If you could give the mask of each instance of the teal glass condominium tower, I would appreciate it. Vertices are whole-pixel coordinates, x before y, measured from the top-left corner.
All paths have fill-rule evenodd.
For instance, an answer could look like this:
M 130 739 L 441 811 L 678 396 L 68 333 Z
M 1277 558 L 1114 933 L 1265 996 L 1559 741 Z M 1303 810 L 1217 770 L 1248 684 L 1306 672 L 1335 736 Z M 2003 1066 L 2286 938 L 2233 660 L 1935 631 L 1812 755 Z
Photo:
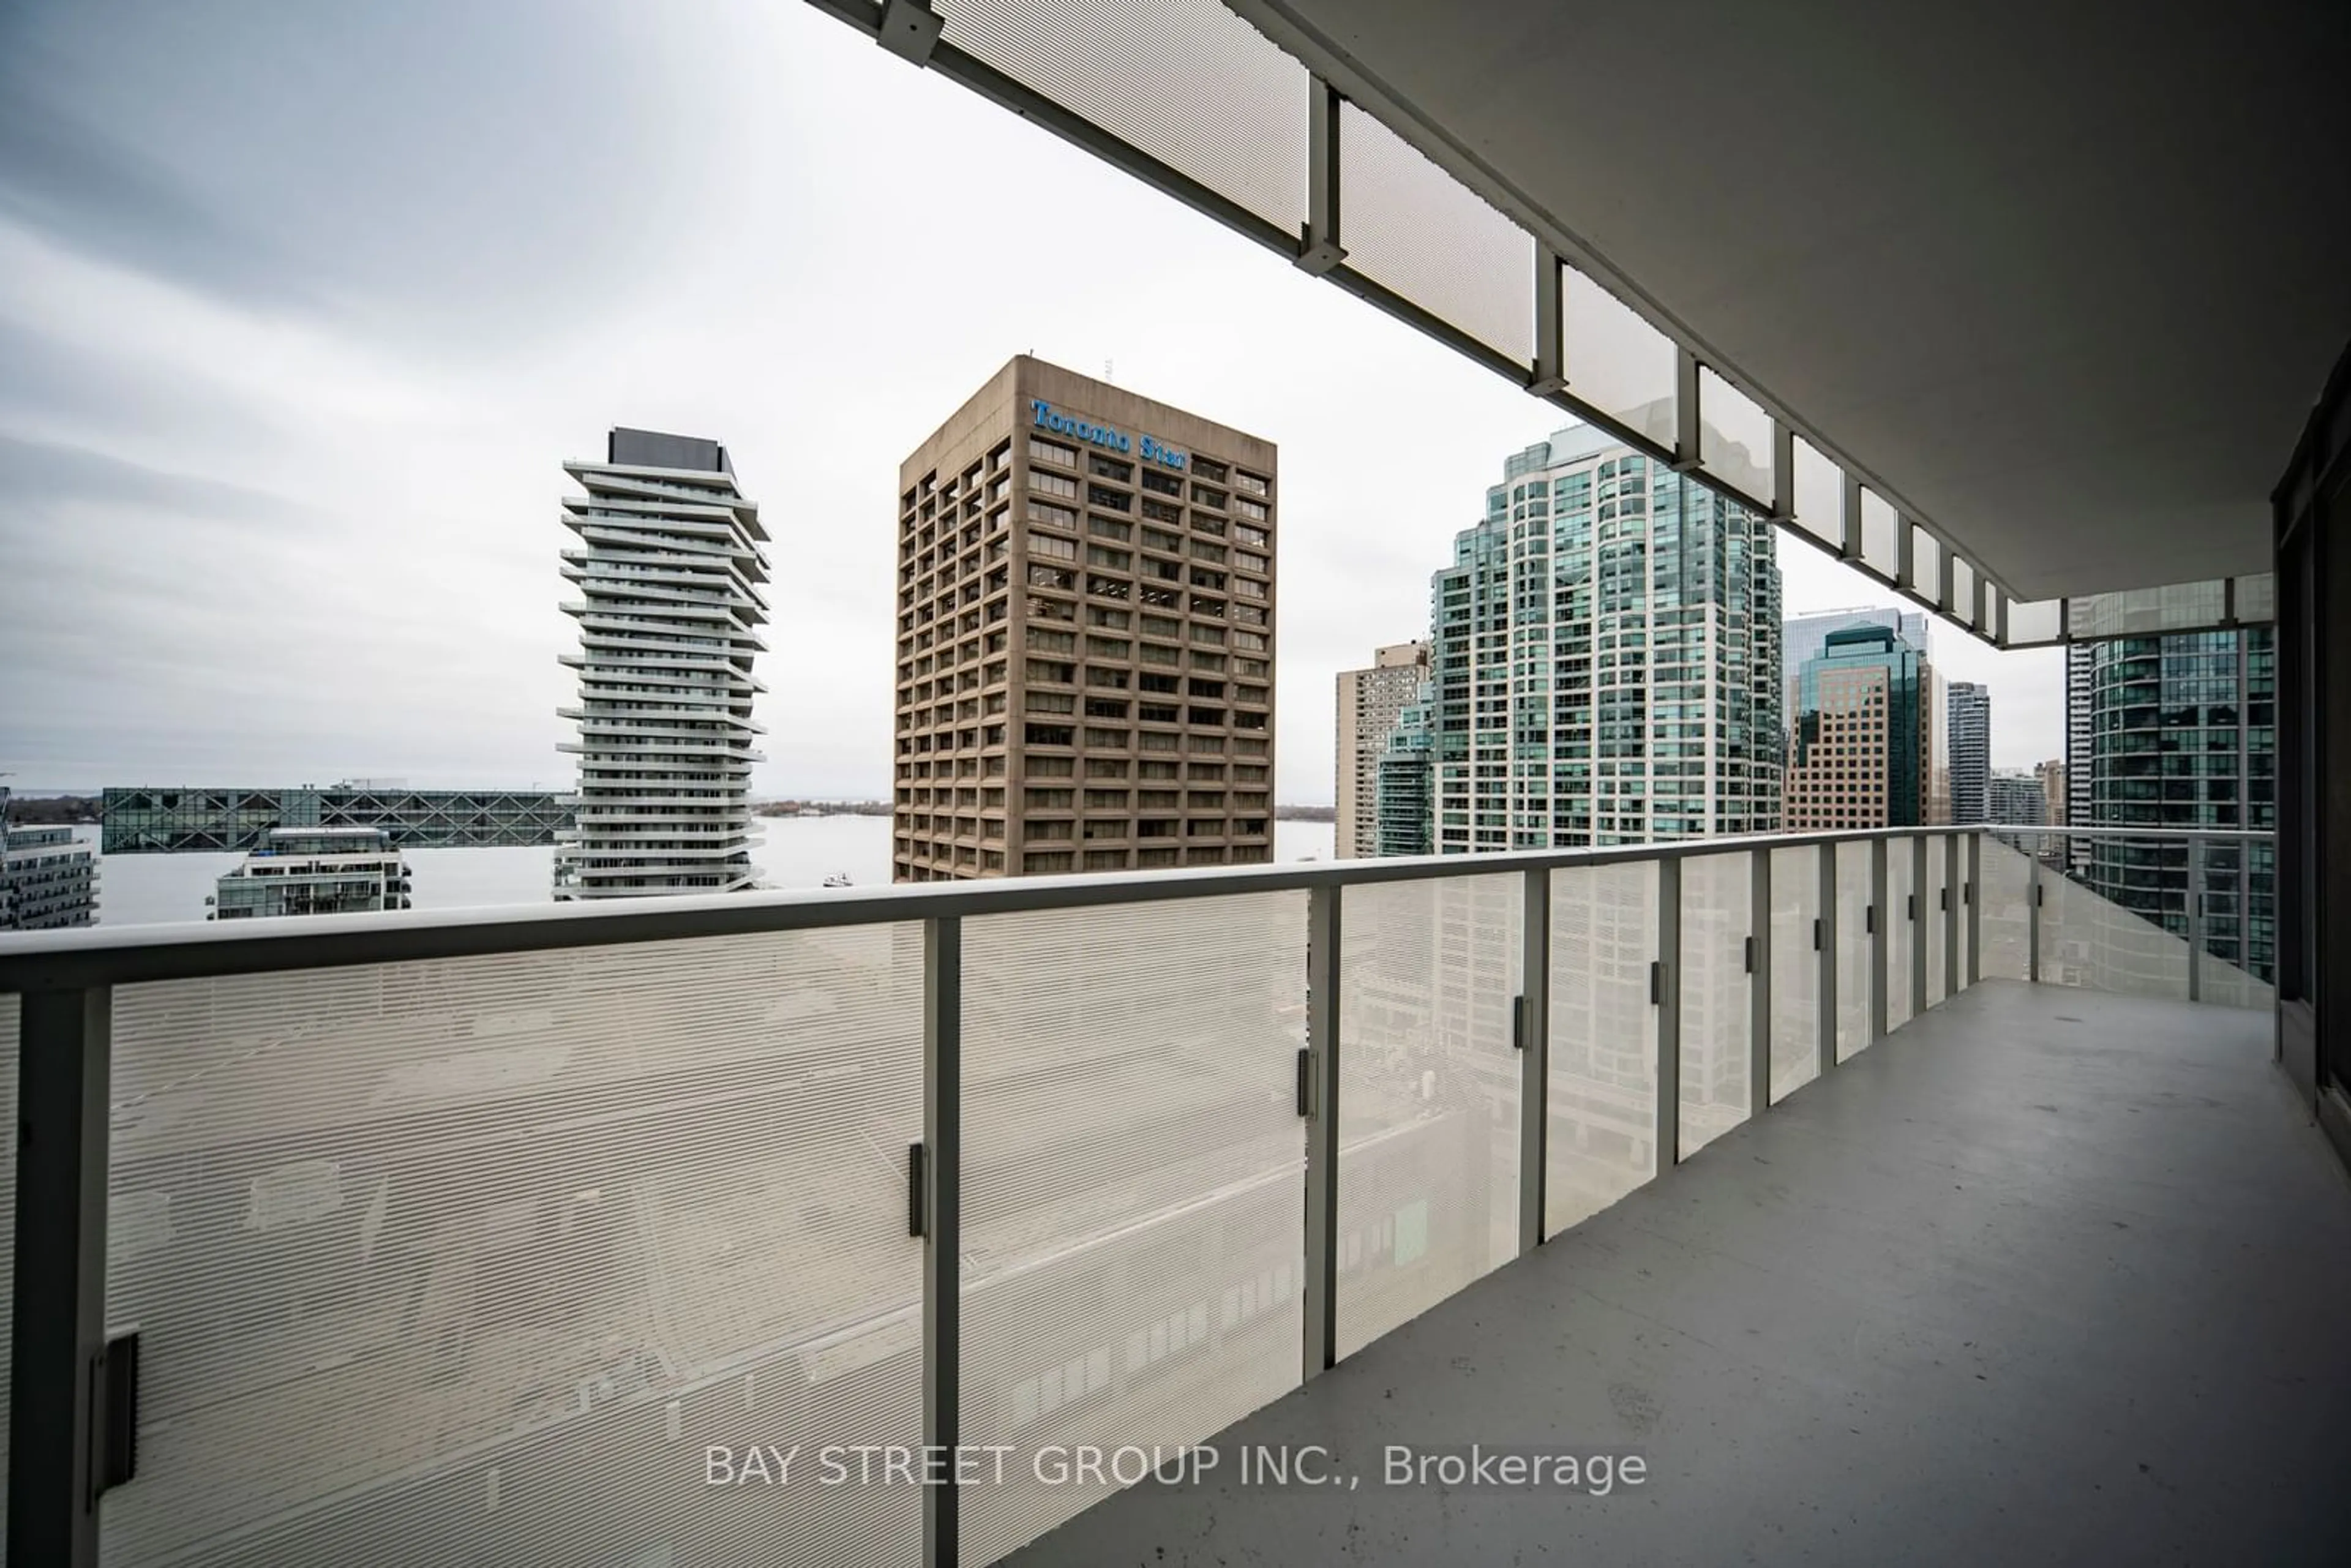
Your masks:
M 1485 520 L 1457 536 L 1453 564 L 1433 575 L 1431 685 L 1426 723 L 1436 852 L 1614 844 L 1779 828 L 1782 782 L 1781 588 L 1771 522 L 1597 431 L 1573 426 L 1507 459 L 1503 480 L 1488 491 Z M 1388 793 L 1411 788 L 1402 767 L 1381 768 L 1383 837 L 1389 837 Z M 1404 758 L 1418 737 L 1398 734 Z

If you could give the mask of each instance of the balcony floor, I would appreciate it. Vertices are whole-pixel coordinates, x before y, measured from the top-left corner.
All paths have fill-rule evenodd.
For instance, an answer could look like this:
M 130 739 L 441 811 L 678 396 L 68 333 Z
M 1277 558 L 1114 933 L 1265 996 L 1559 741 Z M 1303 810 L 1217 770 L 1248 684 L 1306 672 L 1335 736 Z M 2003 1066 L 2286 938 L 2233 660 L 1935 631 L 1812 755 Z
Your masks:
M 1008 1561 L 1019 1564 L 1293 1564 L 1316 1563 L 2351 1562 L 2351 1185 L 2271 1061 L 2271 1015 L 1989 980 L 1932 1011 L 1600 1216 L 1456 1296 L 1215 1439 L 1225 1465 L 1198 1488 L 1146 1484 L 1108 1499 Z M 1644 1454 L 1650 1479 L 1611 1495 L 1381 1485 L 1383 1446 L 1467 1448 Z M 1239 1444 L 1323 1445 L 1361 1489 L 1238 1486 L 1232 1456 Z

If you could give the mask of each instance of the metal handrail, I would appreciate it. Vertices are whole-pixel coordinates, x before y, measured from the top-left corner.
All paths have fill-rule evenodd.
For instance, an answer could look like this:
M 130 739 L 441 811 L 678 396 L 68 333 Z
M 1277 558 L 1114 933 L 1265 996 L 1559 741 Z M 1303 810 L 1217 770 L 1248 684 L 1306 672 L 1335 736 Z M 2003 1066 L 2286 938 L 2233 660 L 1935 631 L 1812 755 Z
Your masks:
M 2268 839 L 2272 834 L 2245 830 L 2052 829 L 2026 825 L 1937 824 L 1880 829 L 1694 838 L 1616 846 L 1000 879 L 842 890 L 799 890 L 640 899 L 559 906 L 530 905 L 261 919 L 229 925 L 184 923 L 0 936 L 0 994 L 95 986 L 761 934 L 943 918 L 976 918 L 1038 911 L 1642 862 L 1842 842 L 1883 841 L 1937 832 L 2078 832 L 2101 837 Z

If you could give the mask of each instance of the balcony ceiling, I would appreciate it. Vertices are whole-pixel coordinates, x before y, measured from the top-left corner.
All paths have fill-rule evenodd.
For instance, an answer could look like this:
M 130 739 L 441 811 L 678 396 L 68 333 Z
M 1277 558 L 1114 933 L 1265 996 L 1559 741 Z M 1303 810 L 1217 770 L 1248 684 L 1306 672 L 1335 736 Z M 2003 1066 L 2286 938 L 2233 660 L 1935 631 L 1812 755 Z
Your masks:
M 2269 570 L 2267 501 L 2351 321 L 2351 6 L 2316 4 L 2153 8 L 2103 0 L 2066 5 L 1670 0 L 1638 5 L 1559 5 L 1551 0 L 1230 0 L 1232 6 L 1341 86 L 1501 204 L 1582 244 L 1731 378 L 1777 402 L 2029 600 Z

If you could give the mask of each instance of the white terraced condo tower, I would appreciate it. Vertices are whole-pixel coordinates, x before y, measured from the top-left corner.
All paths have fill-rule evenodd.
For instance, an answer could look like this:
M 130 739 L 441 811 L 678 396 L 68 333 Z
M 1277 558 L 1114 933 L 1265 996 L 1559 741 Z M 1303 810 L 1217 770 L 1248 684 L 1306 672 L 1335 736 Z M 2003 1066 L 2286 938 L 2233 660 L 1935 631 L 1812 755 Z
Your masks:
M 569 461 L 565 470 L 587 493 L 564 499 L 564 521 L 581 542 L 563 552 L 562 572 L 583 594 L 562 608 L 580 622 L 580 650 L 561 659 L 580 671 L 580 704 L 558 711 L 579 723 L 579 739 L 559 748 L 579 755 L 577 830 L 557 848 L 553 890 L 558 900 L 737 891 L 754 883 L 747 785 L 755 751 L 753 659 L 766 645 L 754 628 L 767 620 L 765 528 L 737 485 L 725 447 L 709 440 L 613 428 L 604 462 Z

